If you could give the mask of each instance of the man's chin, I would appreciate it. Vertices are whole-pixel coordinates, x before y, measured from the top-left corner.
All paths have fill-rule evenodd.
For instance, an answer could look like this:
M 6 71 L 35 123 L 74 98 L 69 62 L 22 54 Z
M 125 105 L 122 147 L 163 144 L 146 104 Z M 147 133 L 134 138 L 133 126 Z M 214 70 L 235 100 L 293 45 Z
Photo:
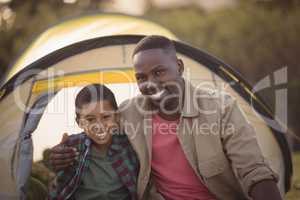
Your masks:
M 174 102 L 170 101 L 156 100 L 154 100 L 150 99 L 152 105 L 155 109 L 160 110 L 165 110 L 171 112 L 173 111 L 171 110 L 176 110 L 177 106 L 173 106 Z
M 153 106 L 159 108 L 161 104 L 162 100 L 160 99 L 155 99 L 149 98 L 150 101 Z

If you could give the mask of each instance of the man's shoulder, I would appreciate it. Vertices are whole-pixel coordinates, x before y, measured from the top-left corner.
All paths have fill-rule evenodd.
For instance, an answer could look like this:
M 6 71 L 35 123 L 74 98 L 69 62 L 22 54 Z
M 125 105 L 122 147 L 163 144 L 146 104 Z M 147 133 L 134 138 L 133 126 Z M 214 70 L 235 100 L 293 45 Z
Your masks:
M 236 104 L 236 99 L 233 95 L 228 92 L 223 90 L 221 91 L 217 89 L 205 88 L 195 88 L 194 91 L 194 98 L 196 98 L 196 101 L 193 101 L 197 103 L 196 109 L 197 108 L 201 111 L 218 111 L 216 112 L 208 112 L 211 113 L 217 113 L 219 112 L 224 113 L 229 110 L 230 110 L 230 108 Z
M 194 96 L 201 101 L 210 101 L 208 102 L 215 101 L 225 103 L 229 103 L 234 101 L 236 100 L 234 96 L 232 96 L 229 92 L 222 90 L 221 92 L 219 89 L 213 88 L 214 89 L 208 88 L 203 88 L 197 87 L 199 88 L 195 88 L 194 92 L 195 92 Z
M 119 107 L 119 112 L 121 117 L 121 121 L 124 123 L 125 122 L 135 123 L 143 119 L 143 118 L 148 112 L 152 112 L 148 110 L 147 111 L 146 98 L 141 95 L 140 95 L 133 98 L 128 99 L 122 102 L 122 103 Z
M 142 95 L 140 95 L 124 100 L 119 106 L 119 111 L 122 113 L 127 112 L 125 113 L 130 112 L 135 112 L 139 110 L 139 108 L 142 108 L 144 103 L 145 99 Z

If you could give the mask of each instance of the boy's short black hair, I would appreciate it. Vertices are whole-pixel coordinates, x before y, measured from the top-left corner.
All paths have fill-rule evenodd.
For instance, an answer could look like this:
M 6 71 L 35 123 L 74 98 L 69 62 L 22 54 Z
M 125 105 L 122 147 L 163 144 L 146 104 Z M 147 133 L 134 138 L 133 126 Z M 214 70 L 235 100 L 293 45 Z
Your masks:
M 166 51 L 167 52 L 172 52 L 176 54 L 176 51 L 175 46 L 172 40 L 171 40 L 166 37 L 158 35 L 149 35 L 151 36 L 146 36 L 138 42 L 133 52 L 132 56 L 133 56 L 139 52 L 142 51 L 152 49 L 162 49 Z
M 114 109 L 117 110 L 118 108 L 115 97 L 112 91 L 104 85 L 100 84 L 92 84 L 85 86 L 77 95 L 75 101 L 76 119 L 79 119 L 79 111 L 82 107 L 85 104 L 89 104 L 89 103 L 101 100 L 105 100 L 109 101 Z

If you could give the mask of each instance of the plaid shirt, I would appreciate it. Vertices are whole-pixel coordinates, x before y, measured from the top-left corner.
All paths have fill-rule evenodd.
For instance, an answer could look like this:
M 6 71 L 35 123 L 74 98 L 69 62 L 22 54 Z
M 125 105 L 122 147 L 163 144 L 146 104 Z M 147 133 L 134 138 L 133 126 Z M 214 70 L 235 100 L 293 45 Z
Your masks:
M 87 137 L 85 133 L 81 133 L 79 134 L 71 135 L 64 145 L 74 147 L 78 150 L 79 154 L 79 158 L 74 165 L 66 170 L 60 171 L 57 174 L 56 178 L 52 182 L 49 187 L 49 194 L 48 199 L 62 200 L 69 199 L 74 199 L 73 195 L 76 190 L 80 184 L 80 181 L 84 172 L 87 170 L 89 165 L 91 140 Z M 113 136 L 112 143 L 108 150 L 108 155 L 112 160 L 112 167 L 115 171 L 119 177 L 121 182 L 128 190 L 131 196 L 131 199 L 133 200 L 137 199 L 137 178 L 138 174 L 139 164 L 136 154 L 132 148 L 130 144 L 126 135 L 124 133 L 123 135 L 119 134 Z M 125 153 L 122 151 L 126 151 Z

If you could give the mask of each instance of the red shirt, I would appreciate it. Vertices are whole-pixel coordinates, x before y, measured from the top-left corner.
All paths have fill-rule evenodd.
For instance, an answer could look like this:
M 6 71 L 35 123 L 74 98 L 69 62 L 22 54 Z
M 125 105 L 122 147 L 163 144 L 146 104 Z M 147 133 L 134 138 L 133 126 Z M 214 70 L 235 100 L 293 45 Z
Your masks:
M 163 119 L 157 115 L 154 115 L 152 121 L 153 130 L 152 137 L 152 162 L 151 164 L 153 177 L 158 191 L 165 199 L 170 200 L 214 200 L 213 196 L 203 184 L 196 174 L 186 158 L 180 144 L 176 134 L 176 129 L 180 120 L 172 121 L 168 121 Z

